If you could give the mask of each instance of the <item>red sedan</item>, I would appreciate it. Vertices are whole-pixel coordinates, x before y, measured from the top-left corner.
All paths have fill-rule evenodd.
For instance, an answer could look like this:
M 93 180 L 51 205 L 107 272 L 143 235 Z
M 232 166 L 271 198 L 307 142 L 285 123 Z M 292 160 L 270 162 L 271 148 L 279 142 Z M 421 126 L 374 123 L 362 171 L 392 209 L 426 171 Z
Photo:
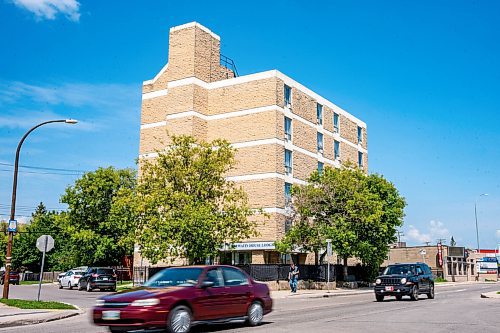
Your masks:
M 192 326 L 201 323 L 223 323 L 239 321 L 245 321 L 252 326 L 260 325 L 264 315 L 272 311 L 272 301 L 269 290 L 266 284 L 256 282 L 244 272 L 232 266 L 220 266 L 194 266 L 170 268 L 161 271 L 155 275 L 141 287 L 133 290 L 105 296 L 99 300 L 93 310 L 94 324 L 102 326 L 108 326 L 111 332 L 125 332 L 131 330 L 161 328 L 173 333 L 188 333 Z

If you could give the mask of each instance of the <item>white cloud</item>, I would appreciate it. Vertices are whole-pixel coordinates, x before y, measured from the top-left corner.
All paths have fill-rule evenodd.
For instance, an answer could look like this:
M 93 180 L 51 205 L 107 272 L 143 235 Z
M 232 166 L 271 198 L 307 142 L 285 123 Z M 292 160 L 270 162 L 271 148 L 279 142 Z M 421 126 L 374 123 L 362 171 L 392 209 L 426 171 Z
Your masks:
M 9 111 L 5 111 L 0 116 L 0 128 L 29 128 L 38 122 L 50 119 L 76 118 L 79 122 L 77 128 L 82 129 L 92 129 L 109 127 L 116 123 L 117 119 L 130 123 L 139 124 L 141 89 L 139 85 L 104 83 L 99 84 L 77 83 L 69 83 L 37 85 L 16 81 L 12 82 L 0 81 L 0 104 L 10 104 Z M 62 106 L 59 110 L 67 110 L 56 112 L 50 110 Z
M 437 239 L 442 238 L 448 239 L 450 236 L 449 230 L 446 228 L 442 222 L 433 220 L 429 222 L 428 231 L 426 232 L 421 231 L 413 225 L 409 225 L 406 235 L 405 239 L 411 241 L 422 244 L 428 242 L 435 242 Z
M 65 18 L 78 23 L 80 16 L 79 8 L 81 4 L 76 0 L 11 0 L 16 6 L 24 9 L 34 13 L 37 19 L 43 19 L 54 20 L 59 12 L 67 17 Z

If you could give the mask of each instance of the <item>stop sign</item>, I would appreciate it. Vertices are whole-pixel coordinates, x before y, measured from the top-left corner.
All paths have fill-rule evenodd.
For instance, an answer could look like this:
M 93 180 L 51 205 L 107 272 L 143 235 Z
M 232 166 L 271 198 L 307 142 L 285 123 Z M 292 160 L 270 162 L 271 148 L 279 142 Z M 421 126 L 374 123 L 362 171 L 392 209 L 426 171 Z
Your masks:
M 41 252 L 45 252 L 43 251 L 49 252 L 54 246 L 54 239 L 49 235 L 42 235 L 37 239 L 36 246 Z

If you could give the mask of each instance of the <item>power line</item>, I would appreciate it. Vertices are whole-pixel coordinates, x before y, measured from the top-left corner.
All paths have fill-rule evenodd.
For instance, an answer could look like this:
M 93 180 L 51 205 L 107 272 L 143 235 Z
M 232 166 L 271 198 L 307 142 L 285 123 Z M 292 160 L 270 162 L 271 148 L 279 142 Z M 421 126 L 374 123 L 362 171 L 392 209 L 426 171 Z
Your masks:
M 55 168 L 45 167 L 33 166 L 23 165 L 19 165 L 20 168 L 24 168 L 41 170 L 56 171 L 69 172 L 82 173 L 89 172 L 84 170 L 67 169 Z M 13 167 L 15 166 L 12 164 L 0 162 L 0 166 L 1 165 Z
M 44 174 L 53 175 L 72 176 L 79 176 L 83 174 L 84 173 L 70 173 L 52 172 L 42 172 L 30 171 L 18 170 L 19 173 L 36 174 Z M 12 170 L 0 169 L 1 172 L 12 172 Z

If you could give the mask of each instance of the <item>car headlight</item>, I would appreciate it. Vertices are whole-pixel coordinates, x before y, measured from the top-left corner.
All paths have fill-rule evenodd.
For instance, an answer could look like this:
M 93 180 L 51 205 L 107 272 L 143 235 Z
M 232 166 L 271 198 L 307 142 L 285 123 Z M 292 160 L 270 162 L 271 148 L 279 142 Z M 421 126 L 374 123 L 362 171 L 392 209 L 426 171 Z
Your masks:
M 98 299 L 97 299 L 95 303 L 95 306 L 101 307 L 99 306 L 104 306 L 105 302 L 104 300 Z
M 406 284 L 407 280 L 406 278 L 402 278 L 401 280 L 401 284 Z
M 377 284 L 381 284 L 381 282 L 382 282 L 380 278 L 377 278 L 375 282 Z
M 137 300 L 131 303 L 131 306 L 152 306 L 156 305 L 160 303 L 159 299 L 153 298 L 149 298 L 151 299 L 143 299 Z

